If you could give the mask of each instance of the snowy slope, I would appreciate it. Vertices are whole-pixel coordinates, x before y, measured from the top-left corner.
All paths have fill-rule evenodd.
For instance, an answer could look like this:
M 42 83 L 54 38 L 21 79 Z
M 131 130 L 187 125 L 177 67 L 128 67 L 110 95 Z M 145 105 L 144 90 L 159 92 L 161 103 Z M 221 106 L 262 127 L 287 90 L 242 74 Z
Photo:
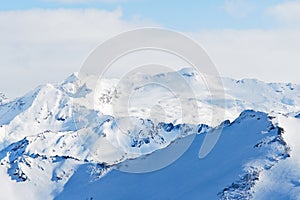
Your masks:
M 164 108 L 163 119 L 166 122 L 179 123 L 200 123 L 212 125 L 212 111 L 214 107 L 218 113 L 225 113 L 225 115 L 220 117 L 219 123 L 227 119 L 234 120 L 243 110 L 252 109 L 269 113 L 273 112 L 285 114 L 300 110 L 300 86 L 290 83 L 286 84 L 282 83 L 265 83 L 259 80 L 251 79 L 236 80 L 228 78 L 222 78 L 225 95 L 223 99 L 212 99 L 212 94 L 202 76 L 192 69 L 183 69 L 178 72 L 172 72 L 154 75 L 135 74 L 118 83 L 115 79 L 113 82 L 104 79 L 100 82 L 95 95 L 95 109 L 110 115 L 116 114 L 111 107 L 113 102 L 112 97 L 127 93 L 128 88 L 127 85 L 131 85 L 131 103 L 133 104 L 128 106 L 128 110 L 132 116 L 147 118 L 151 117 L 151 108 L 156 105 L 160 105 Z M 190 115 L 190 113 L 182 113 L 182 104 L 190 104 L 194 103 L 198 106 L 193 109 L 198 111 L 200 117 Z M 192 90 L 192 94 L 190 91 L 186 91 L 184 86 L 180 87 L 181 82 L 177 79 L 179 75 L 184 78 L 186 83 Z M 178 97 L 171 92 L 179 91 L 184 98 L 180 103 Z M 122 110 L 120 107 L 117 114 L 122 114 Z M 208 77 L 213 80 L 216 77 Z M 127 108 L 124 112 L 128 113 Z
M 242 200 L 263 193 L 265 177 L 273 177 L 265 174 L 275 172 L 276 166 L 294 159 L 297 151 L 293 141 L 299 141 L 293 130 L 273 120 L 299 120 L 293 117 L 299 115 L 300 95 L 300 86 L 291 84 L 275 83 L 265 83 L 253 79 L 237 80 L 222 78 L 226 98 L 212 100 L 210 94 L 200 75 L 189 69 L 184 69 L 179 72 L 195 92 L 193 96 L 185 95 L 184 103 L 196 102 L 196 108 L 200 114 L 199 118 L 189 114 L 185 115 L 180 112 L 180 102 L 166 90 L 151 84 L 135 90 L 129 110 L 130 118 L 122 109 L 117 118 L 113 117 L 116 111 L 113 105 L 128 90 L 128 86 L 145 82 L 157 82 L 172 88 L 178 87 L 175 72 L 153 75 L 138 74 L 120 83 L 115 79 L 104 79 L 97 83 L 96 90 L 91 85 L 96 79 L 91 77 L 89 82 L 82 82 L 75 73 L 60 83 L 40 86 L 22 97 L 12 100 L 2 100 L 0 106 L 0 179 L 0 188 L 7 188 L 7 199 L 19 199 L 24 195 L 23 191 L 31 191 L 31 199 L 64 199 L 76 195 L 77 199 L 110 197 L 116 199 L 131 194 L 135 191 L 141 191 L 131 198 L 136 199 L 151 189 L 151 196 L 146 198 L 153 199 L 161 195 L 170 196 L 172 192 L 192 199 L 200 197 L 213 199 L 242 196 Z M 187 140 L 191 137 L 195 137 L 191 147 L 175 164 L 154 173 L 135 175 L 118 172 L 113 168 L 127 166 L 142 159 L 146 155 L 154 155 L 161 151 L 166 151 L 182 140 Z M 213 131 L 215 127 L 228 119 L 235 122 L 230 124 L 226 122 L 220 139 L 210 155 L 201 161 L 197 156 L 205 135 Z M 214 107 L 226 114 L 220 117 L 219 124 L 212 123 L 211 113 Z M 154 104 L 166 109 L 162 115 L 150 115 Z M 284 181 L 292 181 L 291 187 L 297 187 L 297 181 L 288 178 Z M 244 111 L 250 109 L 265 112 Z M 280 127 L 285 129 L 282 137 Z M 128 134 L 123 134 L 120 125 Z M 123 188 L 118 194 L 113 191 Z M 139 184 L 142 179 L 146 185 Z M 174 192 L 174 187 L 178 189 L 178 193 Z M 268 117 L 266 113 L 277 118 Z M 188 182 L 181 187 L 182 182 Z
M 288 143 L 291 150 L 291 158 L 285 160 L 279 163 L 270 170 L 263 173 L 261 182 L 255 186 L 256 193 L 255 198 L 258 199 L 265 199 L 271 196 L 275 200 L 300 199 L 300 172 L 299 168 L 300 166 L 300 158 L 299 156 L 300 152 L 300 148 L 299 144 L 300 138 L 299 130 L 300 126 L 300 120 L 295 118 L 287 117 L 289 118 L 280 116 L 278 120 L 278 124 L 283 128 L 285 132 L 283 135 L 284 140 Z
M 198 134 L 193 143 L 187 152 L 178 160 L 173 164 L 161 170 L 152 173 L 138 174 L 133 174 L 117 171 L 113 171 L 99 180 L 90 183 L 87 178 L 87 166 L 83 166 L 79 168 L 71 179 L 67 183 L 62 193 L 56 199 L 102 199 L 108 197 L 111 199 L 209 199 L 249 199 L 253 194 L 253 185 L 258 182 L 260 175 L 263 171 L 271 168 L 278 162 L 287 158 L 289 153 L 278 127 L 274 127 L 272 123 L 266 114 L 252 111 L 245 111 L 233 123 L 229 124 L 223 129 L 223 133 L 218 143 L 209 156 L 203 159 L 198 159 L 198 152 L 204 138 L 204 134 Z M 137 161 L 128 161 L 120 165 L 128 165 L 133 164 Z M 186 138 L 176 141 L 179 143 Z M 79 181 L 81 183 L 78 188 Z

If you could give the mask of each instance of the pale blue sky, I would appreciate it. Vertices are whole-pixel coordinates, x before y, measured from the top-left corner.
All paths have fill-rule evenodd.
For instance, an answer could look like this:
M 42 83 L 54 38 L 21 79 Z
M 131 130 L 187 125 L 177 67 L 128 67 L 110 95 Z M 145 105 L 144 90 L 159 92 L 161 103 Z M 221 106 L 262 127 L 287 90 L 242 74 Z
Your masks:
M 187 1 L 179 0 L 125 0 L 122 1 L 114 0 L 32 0 L 12 0 L 8 1 L 1 1 L 0 10 L 23 10 L 37 8 L 51 9 L 64 8 L 74 9 L 89 8 L 94 8 L 104 10 L 114 10 L 117 8 L 121 8 L 124 20 L 140 19 L 153 21 L 160 24 L 165 27 L 182 31 L 197 31 L 205 29 L 268 29 L 276 27 L 276 20 L 266 12 L 272 6 L 283 3 L 288 1 L 280 0 L 269 0 L 265 1 L 257 0 L 221 0 L 205 1 L 191 0 Z

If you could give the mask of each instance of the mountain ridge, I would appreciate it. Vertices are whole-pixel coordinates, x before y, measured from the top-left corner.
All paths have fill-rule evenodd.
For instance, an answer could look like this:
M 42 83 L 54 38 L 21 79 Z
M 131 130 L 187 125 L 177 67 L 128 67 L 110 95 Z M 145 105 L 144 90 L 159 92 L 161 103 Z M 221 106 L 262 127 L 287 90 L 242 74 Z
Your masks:
M 221 138 L 206 159 L 213 159 L 214 151 L 218 151 L 222 154 L 221 147 L 238 145 L 236 138 L 249 138 L 252 142 L 245 151 L 245 155 L 252 155 L 255 151 L 257 156 L 241 164 L 237 164 L 240 157 L 230 166 L 236 170 L 227 181 L 222 182 L 217 189 L 211 185 L 205 187 L 211 194 L 196 190 L 195 184 L 200 184 L 202 179 L 190 180 L 190 188 L 184 188 L 191 194 L 185 194 L 192 199 L 202 195 L 215 199 L 226 199 L 231 198 L 240 199 L 255 198 L 255 191 L 262 190 L 256 188 L 265 171 L 272 171 L 273 166 L 277 166 L 283 160 L 294 160 L 294 154 L 290 159 L 290 152 L 294 150 L 286 140 L 284 131 L 277 119 L 286 118 L 288 121 L 299 115 L 300 95 L 299 97 L 300 86 L 294 84 L 272 83 L 267 84 L 253 79 L 236 80 L 227 78 L 222 78 L 225 95 L 225 106 L 217 99 L 213 102 L 199 75 L 195 71 L 186 69 L 178 72 L 184 76 L 192 89 L 203 92 L 195 94 L 195 98 L 186 98 L 183 102 L 197 101 L 200 117 L 188 119 L 178 114 L 179 108 L 175 98 L 165 93 L 166 91 L 154 86 L 137 89 L 135 94 L 137 104 L 129 108 L 129 117 L 114 117 L 114 98 L 118 98 L 123 91 L 123 86 L 118 84 L 118 80 L 102 79 L 94 89 L 89 82 L 82 82 L 75 73 L 60 83 L 41 86 L 21 97 L 13 100 L 6 100 L 0 106 L 0 167 L 3 180 L 8 178 L 13 182 L 4 187 L 19 188 L 22 182 L 33 191 L 32 199 L 52 199 L 69 198 L 67 191 L 78 190 L 78 195 L 88 195 L 99 198 L 105 194 L 112 198 L 112 195 L 100 189 L 102 193 L 96 192 L 96 187 L 102 187 L 112 192 L 114 188 L 100 185 L 111 177 L 111 181 L 118 180 L 138 180 L 116 172 L 116 168 L 125 169 L 130 163 L 139 162 L 145 157 L 150 157 L 158 152 L 165 152 L 175 144 L 186 138 L 195 137 L 194 141 L 183 157 L 168 167 L 174 170 L 164 172 L 170 175 L 180 171 L 176 166 L 186 165 L 191 159 L 197 167 L 202 161 L 205 166 L 205 159 L 200 160 L 195 153 L 199 151 L 199 144 L 194 144 L 195 140 L 203 142 L 203 137 L 222 126 Z M 145 78 L 174 86 L 174 71 L 163 75 L 146 76 L 142 74 L 135 76 L 134 81 L 143 82 Z M 85 187 L 86 191 L 76 188 L 76 175 L 87 181 L 85 185 L 90 186 L 89 181 L 88 174 L 100 177 L 100 182 L 95 179 L 95 186 Z M 157 103 L 166 109 L 164 118 L 149 115 L 149 110 L 142 108 L 151 108 L 153 103 Z M 225 116 L 221 116 L 220 124 L 214 125 L 210 119 L 213 106 L 225 112 Z M 129 182 L 127 186 L 135 191 L 140 189 L 135 182 Z M 159 101 L 146 100 L 154 94 L 163 98 Z M 125 135 L 118 127 L 124 127 L 129 132 Z M 81 171 L 81 165 L 85 170 L 90 169 L 87 174 Z M 242 141 L 239 147 L 243 148 L 247 141 Z M 42 181 L 46 185 L 42 187 L 37 187 Z M 7 198 L 14 199 L 13 194 L 9 194 Z M 125 196 L 131 193 L 122 192 Z M 158 173 L 162 173 L 165 169 L 161 169 Z M 130 80 L 123 83 L 130 84 Z M 242 133 L 249 132 L 249 136 Z M 121 197 L 115 196 L 116 200 Z M 182 158 L 185 162 L 181 163 Z

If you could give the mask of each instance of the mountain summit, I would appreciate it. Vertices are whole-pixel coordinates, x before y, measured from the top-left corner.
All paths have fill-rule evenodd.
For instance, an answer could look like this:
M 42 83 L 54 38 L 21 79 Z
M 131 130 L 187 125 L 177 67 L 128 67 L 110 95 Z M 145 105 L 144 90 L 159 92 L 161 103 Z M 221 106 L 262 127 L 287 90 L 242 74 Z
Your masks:
M 139 74 L 126 80 L 108 79 L 96 80 L 97 84 L 94 88 L 87 82 L 80 81 L 77 74 L 73 74 L 61 83 L 41 85 L 20 98 L 8 100 L 0 93 L 0 187 L 7 192 L 2 197 L 6 199 L 21 199 L 25 196 L 30 199 L 184 199 L 300 199 L 300 161 L 297 157 L 300 147 L 297 143 L 300 137 L 297 133 L 299 123 L 300 86 L 295 84 L 273 83 L 266 83 L 253 79 L 235 80 L 227 78 L 222 78 L 224 89 L 224 99 L 213 99 L 200 75 L 190 69 L 184 69 L 180 71 L 151 75 Z M 187 141 L 191 141 L 190 146 L 172 164 L 153 172 L 137 174 L 124 172 L 128 169 L 142 167 L 141 162 L 148 167 L 157 161 L 157 155 L 171 155 L 166 152 L 174 152 Z M 174 94 L 157 84 L 148 84 L 142 87 L 136 87 L 135 83 L 158 83 L 179 88 L 176 79 L 178 73 L 182 76 L 194 92 L 192 96 L 185 95 L 179 104 Z M 214 134 L 216 130 L 221 130 L 221 135 L 211 152 L 200 160 L 198 154 L 206 138 Z M 128 86 L 132 86 L 134 92 L 126 110 L 118 109 L 117 104 L 122 101 L 122 97 L 128 90 Z M 196 105 L 188 116 L 180 111 L 182 103 Z M 225 114 L 218 119 L 218 124 L 213 123 L 212 116 L 214 109 Z M 152 109 L 156 109 L 155 116 Z

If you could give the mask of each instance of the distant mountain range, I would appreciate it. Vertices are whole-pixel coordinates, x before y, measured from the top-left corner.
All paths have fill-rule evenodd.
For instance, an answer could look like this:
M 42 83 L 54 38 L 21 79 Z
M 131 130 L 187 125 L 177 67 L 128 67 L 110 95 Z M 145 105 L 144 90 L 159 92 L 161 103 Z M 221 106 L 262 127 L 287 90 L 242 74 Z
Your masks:
M 300 136 L 298 132 L 300 128 L 300 86 L 292 83 L 266 83 L 253 79 L 236 80 L 223 77 L 224 99 L 213 98 L 202 76 L 192 69 L 183 69 L 179 71 L 153 75 L 139 74 L 121 81 L 107 78 L 99 80 L 95 76 L 88 79 L 97 85 L 93 88 L 89 82 L 84 82 L 78 78 L 77 74 L 73 74 L 61 83 L 42 85 L 21 97 L 9 100 L 0 92 L 0 189 L 7 192 L 1 194 L 1 199 L 134 199 L 292 199 L 300 199 Z M 188 141 L 192 142 L 180 158 L 170 165 L 157 171 L 145 173 L 126 173 L 149 158 L 155 160 L 155 156 L 174 151 Z M 199 150 L 205 142 L 205 137 L 214 134 L 216 130 L 221 130 L 221 135 L 211 152 L 204 158 L 199 159 Z M 185 98 L 178 101 L 177 96 L 160 85 L 176 88 L 183 93 Z M 117 107 L 124 104 L 122 97 L 129 92 L 129 87 L 135 91 L 130 97 L 132 101 L 125 107 Z M 183 90 L 177 80 L 177 74 L 182 76 L 193 92 Z M 181 112 L 182 104 L 195 105 L 192 110 Z M 149 83 L 142 87 L 138 85 L 142 83 Z M 213 115 L 215 111 L 224 115 Z M 157 106 L 154 114 L 150 111 Z

